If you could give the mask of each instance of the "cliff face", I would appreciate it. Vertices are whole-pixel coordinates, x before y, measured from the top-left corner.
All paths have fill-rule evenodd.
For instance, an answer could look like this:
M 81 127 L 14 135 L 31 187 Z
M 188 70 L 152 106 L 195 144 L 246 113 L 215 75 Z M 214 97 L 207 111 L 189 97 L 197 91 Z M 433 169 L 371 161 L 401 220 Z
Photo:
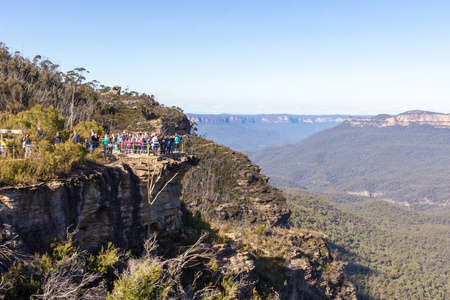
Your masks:
M 158 232 L 164 234 L 174 232 L 181 227 L 180 195 L 182 175 L 192 166 L 193 160 L 190 156 L 176 159 L 166 159 L 158 162 L 150 161 L 150 173 L 147 161 L 131 160 L 104 166 L 99 166 L 72 177 L 34 186 L 5 188 L 0 190 L 0 222 L 2 230 L 0 237 L 2 241 L 10 240 L 15 238 L 18 248 L 31 252 L 46 248 L 54 239 L 66 238 L 66 230 L 77 231 L 73 239 L 82 243 L 85 248 L 94 251 L 111 240 L 117 247 L 128 248 L 138 244 L 150 236 L 151 232 Z M 147 183 L 150 174 L 155 176 L 155 186 L 151 197 L 153 201 L 156 194 L 174 175 L 178 174 L 167 186 L 151 206 L 148 202 L 148 194 Z M 156 178 L 158 174 L 162 174 L 160 178 Z
M 345 120 L 344 124 L 348 124 L 354 127 L 374 126 L 377 127 L 402 126 L 421 125 L 429 125 L 438 128 L 450 128 L 450 114 L 445 114 L 428 112 L 420 111 L 410 111 L 397 115 L 398 116 L 382 115 L 376 116 L 372 118 L 349 117 Z
M 183 200 L 191 210 L 200 212 L 205 218 L 219 224 L 225 222 L 241 225 L 264 224 L 271 226 L 280 226 L 286 223 L 291 213 L 288 208 L 285 200 L 280 191 L 268 184 L 268 177 L 260 173 L 261 168 L 251 163 L 247 156 L 241 153 L 197 137 L 191 137 L 192 148 L 188 149 L 200 159 L 198 166 L 186 174 L 183 184 Z

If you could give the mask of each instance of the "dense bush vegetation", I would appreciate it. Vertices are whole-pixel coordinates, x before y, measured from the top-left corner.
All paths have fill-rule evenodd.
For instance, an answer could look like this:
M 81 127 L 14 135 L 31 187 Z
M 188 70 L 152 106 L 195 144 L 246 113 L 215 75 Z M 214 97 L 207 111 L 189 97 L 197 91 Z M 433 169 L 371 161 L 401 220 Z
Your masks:
M 85 166 L 87 161 L 96 162 L 96 153 L 91 155 L 81 144 L 74 145 L 69 138 L 69 131 L 64 129 L 64 118 L 60 116 L 58 111 L 52 107 L 45 109 L 41 105 L 36 105 L 32 109 L 23 111 L 17 114 L 7 113 L 0 115 L 0 127 L 6 129 L 20 128 L 23 132 L 23 136 L 30 135 L 31 144 L 29 147 L 31 153 L 26 157 L 25 150 L 22 145 L 21 136 L 9 134 L 3 134 L 8 148 L 8 157 L 0 159 L 0 185 L 9 185 L 34 183 L 54 179 L 69 174 L 76 168 Z M 55 144 L 55 140 L 56 132 L 60 132 L 64 143 L 59 144 Z
M 291 190 L 286 193 L 292 212 L 291 222 L 293 226 L 320 231 L 329 236 L 340 259 L 347 262 L 346 271 L 351 281 L 356 285 L 359 299 L 445 299 L 450 291 L 449 269 L 450 255 L 448 250 L 450 243 L 449 211 L 427 213 L 410 211 L 381 200 L 373 200 L 343 205 L 337 207 L 327 201 L 302 191 Z
M 247 167 L 243 164 L 233 163 L 228 159 L 236 154 L 235 160 L 244 161 L 248 161 L 248 157 L 239 152 L 235 152 L 229 148 L 217 144 L 198 136 L 190 136 L 185 142 L 184 146 L 187 153 L 192 154 L 200 159 L 200 166 L 203 171 L 201 174 L 198 172 L 191 172 L 187 174 L 186 181 L 194 181 L 199 184 L 190 184 L 191 190 L 186 190 L 186 194 L 195 197 L 205 197 L 212 201 L 216 201 L 220 199 L 222 201 L 229 201 L 235 192 L 237 185 L 236 180 L 240 171 Z
M 37 55 L 31 60 L 22 56 L 17 52 L 12 54 L 4 44 L 0 42 L 0 112 L 17 113 L 31 108 L 38 104 L 46 108 L 52 106 L 60 111 L 65 120 L 65 127 L 71 129 L 76 123 L 96 121 L 107 131 L 117 131 L 125 129 L 132 130 L 165 130 L 171 132 L 175 130 L 190 132 L 190 123 L 179 107 L 165 107 L 157 102 L 152 95 L 125 90 L 122 94 L 112 93 L 111 87 L 100 85 L 98 81 L 94 80 L 88 82 L 84 75 L 89 72 L 83 68 L 77 68 L 66 73 L 59 71 L 59 66 Z
M 40 181 L 45 181 L 55 179 L 61 176 L 70 174 L 74 168 L 84 166 L 90 156 L 84 147 L 79 144 L 75 145 L 68 143 L 55 146 L 44 141 L 37 144 L 31 155 L 28 159 L 0 159 L 0 185 L 11 185 L 36 183 Z
M 147 241 L 143 254 L 139 257 L 132 257 L 128 254 L 121 253 L 111 243 L 96 254 L 89 254 L 74 243 L 69 235 L 68 241 L 52 243 L 51 253 L 37 254 L 33 257 L 23 256 L 20 261 L 16 260 L 7 272 L 3 274 L 0 286 L 0 297 L 6 299 L 147 299 L 237 299 L 239 282 L 232 278 L 221 275 L 217 268 L 217 262 L 212 254 L 204 249 L 197 243 L 186 249 L 174 258 L 164 259 L 154 253 L 158 246 L 154 237 Z M 0 254 L 3 263 L 12 254 L 2 248 Z

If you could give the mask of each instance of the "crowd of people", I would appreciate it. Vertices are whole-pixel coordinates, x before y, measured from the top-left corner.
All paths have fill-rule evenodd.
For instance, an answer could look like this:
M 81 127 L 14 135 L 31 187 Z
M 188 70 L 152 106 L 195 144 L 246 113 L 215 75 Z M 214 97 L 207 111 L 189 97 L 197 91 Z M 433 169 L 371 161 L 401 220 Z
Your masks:
M 98 134 L 91 130 L 90 137 L 83 142 L 78 132 L 74 130 L 71 139 L 74 144 L 82 144 L 90 153 L 101 146 L 104 154 L 155 154 L 153 155 L 176 153 L 182 152 L 182 136 L 178 134 L 167 136 L 155 132 L 151 133 L 144 133 L 140 132 L 134 133 L 128 133 L 124 131 L 120 134 L 105 134 L 102 139 Z M 31 143 L 30 134 L 25 134 L 21 140 L 21 145 L 24 150 L 25 159 L 31 155 L 33 145 Z M 1 137 L 0 142 L 0 157 L 8 157 L 9 148 L 15 146 L 8 146 L 5 139 Z M 58 131 L 55 137 L 55 144 L 62 144 L 64 140 Z
M 151 153 L 155 155 L 160 154 L 164 154 L 177 153 L 182 151 L 182 136 L 178 134 L 170 136 L 165 136 L 154 132 L 150 134 L 141 132 L 133 133 L 128 133 L 124 131 L 120 134 L 105 134 L 103 138 L 102 138 L 91 129 L 90 138 L 81 143 L 81 138 L 76 129 L 73 133 L 72 140 L 74 144 L 82 143 L 86 149 L 87 149 L 91 152 L 100 147 L 102 147 L 105 154 L 117 154 L 121 153 L 134 154 L 138 154 Z M 56 144 L 62 142 L 62 140 L 58 133 L 55 140 Z

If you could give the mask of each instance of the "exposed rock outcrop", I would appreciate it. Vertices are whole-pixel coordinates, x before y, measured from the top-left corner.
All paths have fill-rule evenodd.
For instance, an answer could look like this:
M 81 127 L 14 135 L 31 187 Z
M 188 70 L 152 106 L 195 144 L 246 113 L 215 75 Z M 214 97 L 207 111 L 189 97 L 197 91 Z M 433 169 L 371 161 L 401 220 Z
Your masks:
M 263 226 L 259 226 L 251 228 L 241 228 L 238 232 L 226 234 L 229 239 L 228 244 L 201 244 L 201 250 L 213 253 L 217 260 L 218 271 L 223 276 L 234 278 L 240 283 L 235 295 L 236 299 L 250 299 L 257 295 L 264 299 L 284 299 L 288 300 L 313 299 L 356 299 L 354 286 L 345 279 L 344 272 L 344 263 L 339 261 L 330 253 L 326 236 L 317 232 L 307 231 L 290 230 L 279 228 L 270 228 Z M 274 289 L 278 292 L 273 293 Z
M 356 299 L 354 286 L 345 279 L 343 270 L 344 264 L 336 259 L 330 252 L 328 246 L 327 237 L 320 233 L 309 231 L 290 230 L 279 228 L 266 229 L 256 228 L 251 232 L 245 231 L 242 238 L 253 248 L 260 252 L 260 257 L 267 259 L 278 257 L 278 264 L 284 268 L 279 268 L 280 273 L 277 276 L 284 277 L 284 281 L 281 290 L 282 299 Z M 276 267 L 273 271 L 276 273 Z
M 66 238 L 66 231 L 77 231 L 74 237 L 87 249 L 94 250 L 111 241 L 118 247 L 129 248 L 139 244 L 153 232 L 165 234 L 174 232 L 181 227 L 180 195 L 182 175 L 192 166 L 193 158 L 182 156 L 172 159 L 167 158 L 158 162 L 134 159 L 120 162 L 105 166 L 98 166 L 69 178 L 32 186 L 4 188 L 0 190 L 0 224 L 2 225 L 1 240 L 5 241 L 15 238 L 18 248 L 30 252 L 45 248 L 56 238 Z M 155 176 L 153 193 L 150 197 L 154 201 L 153 206 L 149 204 L 147 182 L 150 174 Z M 155 201 L 155 196 L 175 174 L 179 174 L 164 188 Z M 162 174 L 160 178 L 156 178 L 158 174 Z
M 111 91 L 113 95 L 120 95 L 121 93 L 121 87 L 119 86 L 114 86 Z

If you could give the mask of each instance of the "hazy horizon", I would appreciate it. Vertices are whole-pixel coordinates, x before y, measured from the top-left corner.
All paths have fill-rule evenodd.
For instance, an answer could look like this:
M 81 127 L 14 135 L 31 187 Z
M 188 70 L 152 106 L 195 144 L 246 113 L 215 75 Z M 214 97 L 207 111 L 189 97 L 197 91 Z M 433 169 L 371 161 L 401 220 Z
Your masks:
M 206 112 L 193 112 L 184 110 L 182 106 L 184 114 L 203 115 L 218 115 L 216 116 L 223 115 L 278 115 L 309 116 L 327 115 L 332 116 L 332 115 L 343 116 L 373 116 L 386 114 L 389 115 L 393 115 L 393 116 L 411 111 L 421 111 L 442 114 L 450 114 L 450 113 L 446 112 L 438 111 L 432 111 L 421 109 L 411 109 L 403 111 L 400 111 L 396 113 L 389 113 L 382 111 L 371 113 L 360 113 L 362 114 L 354 113 L 355 114 L 347 113 L 321 113 L 315 112 L 307 113 L 297 112 L 299 113 L 285 112 L 277 112 L 257 113 L 223 112 L 210 113 Z

